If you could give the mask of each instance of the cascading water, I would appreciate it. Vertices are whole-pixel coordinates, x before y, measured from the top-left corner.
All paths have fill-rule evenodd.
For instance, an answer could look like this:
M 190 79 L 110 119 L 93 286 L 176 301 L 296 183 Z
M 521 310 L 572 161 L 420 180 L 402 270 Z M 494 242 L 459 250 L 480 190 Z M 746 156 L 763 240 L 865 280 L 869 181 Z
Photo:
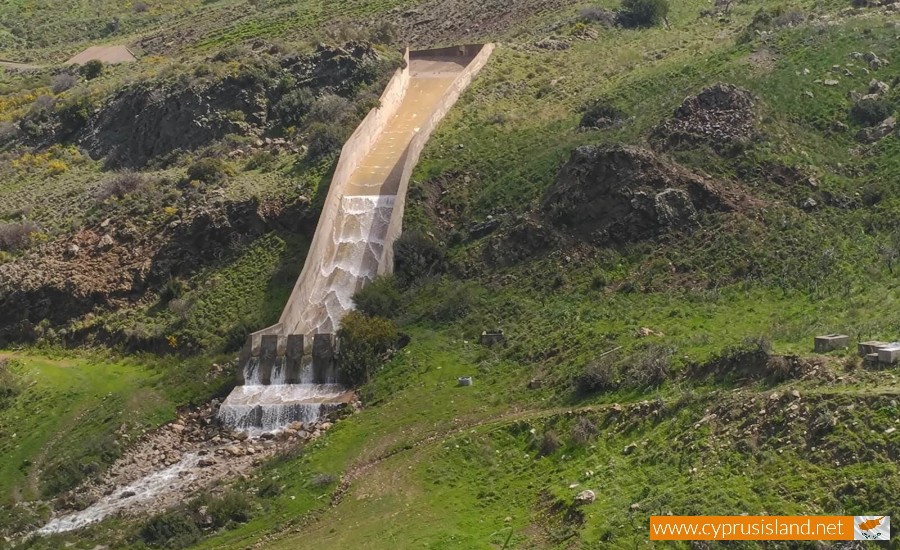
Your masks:
M 42 535 L 47 535 L 75 530 L 100 521 L 122 510 L 133 506 L 139 503 L 146 503 L 154 498 L 160 492 L 165 490 L 173 485 L 183 484 L 193 477 L 192 468 L 196 467 L 200 457 L 195 454 L 187 454 L 177 463 L 169 467 L 139 479 L 115 492 L 108 495 L 83 510 L 53 519 L 35 533 Z
M 315 276 L 311 278 L 308 289 L 304 289 L 306 304 L 298 331 L 311 339 L 314 334 L 334 334 L 342 317 L 353 307 L 352 296 L 359 288 L 376 277 L 395 200 L 394 195 L 355 195 L 341 198 L 341 207 L 331 232 L 331 247 L 313 266 Z M 260 357 L 250 357 L 243 367 L 244 385 L 234 389 L 219 410 L 219 419 L 228 426 L 252 434 L 280 429 L 295 421 L 311 423 L 349 398 L 347 389 L 338 383 L 338 374 L 332 361 L 316 361 L 304 356 L 297 383 L 288 383 L 289 367 L 284 356 L 274 357 L 270 371 L 262 367 Z

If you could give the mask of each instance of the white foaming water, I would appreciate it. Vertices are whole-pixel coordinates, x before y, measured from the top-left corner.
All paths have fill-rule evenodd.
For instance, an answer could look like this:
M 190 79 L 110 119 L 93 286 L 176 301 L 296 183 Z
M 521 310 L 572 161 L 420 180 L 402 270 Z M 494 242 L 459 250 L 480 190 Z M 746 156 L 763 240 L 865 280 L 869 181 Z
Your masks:
M 295 332 L 304 334 L 333 333 L 337 330 L 340 319 L 353 308 L 352 299 L 353 294 L 377 275 L 387 233 L 395 203 L 395 195 L 360 195 L 342 197 L 340 210 L 331 229 L 332 245 L 312 268 L 316 275 L 302 291 L 305 296 L 303 317 Z
M 184 456 L 181 461 L 165 469 L 153 473 L 117 490 L 113 493 L 104 497 L 84 510 L 53 519 L 35 533 L 42 535 L 47 535 L 75 530 L 100 521 L 126 508 L 130 508 L 137 504 L 148 502 L 161 492 L 190 480 L 194 477 L 190 470 L 198 465 L 199 459 L 198 455 L 191 453 Z M 122 496 L 132 492 L 133 496 Z
M 342 196 L 340 208 L 333 227 L 327 229 L 331 236 L 331 244 L 322 256 L 309 266 L 314 275 L 302 290 L 304 307 L 301 322 L 292 332 L 306 335 L 335 333 L 343 316 L 353 308 L 352 295 L 377 275 L 395 202 L 394 195 Z M 336 383 L 336 374 L 333 369 L 327 372 L 317 372 L 309 362 L 303 365 L 299 384 L 285 384 L 288 375 L 283 358 L 277 359 L 271 371 L 270 385 L 263 385 L 259 358 L 251 358 L 244 368 L 245 385 L 235 388 L 219 409 L 218 418 L 229 427 L 253 434 L 280 429 L 294 421 L 313 422 L 338 404 L 346 394 L 346 389 Z

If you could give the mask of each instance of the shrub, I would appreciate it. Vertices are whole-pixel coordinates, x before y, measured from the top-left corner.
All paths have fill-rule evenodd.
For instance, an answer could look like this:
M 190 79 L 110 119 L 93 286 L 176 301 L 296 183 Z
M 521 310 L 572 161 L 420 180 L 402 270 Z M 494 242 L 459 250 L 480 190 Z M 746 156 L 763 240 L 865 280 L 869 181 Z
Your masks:
M 893 114 L 894 110 L 894 106 L 890 101 L 880 98 L 876 99 L 870 98 L 861 100 L 851 107 L 849 115 L 851 120 L 855 123 L 864 126 L 876 126 Z
M 554 453 L 562 447 L 562 440 L 556 432 L 550 430 L 545 432 L 536 445 L 538 456 L 548 456 Z
M 588 418 L 584 416 L 579 416 L 578 420 L 576 421 L 571 430 L 571 438 L 573 443 L 577 445 L 584 445 L 594 438 L 598 432 L 597 426 Z
M 417 280 L 426 277 L 437 275 L 443 272 L 445 268 L 445 256 L 443 251 L 433 239 L 418 230 L 403 232 L 394 243 L 394 272 L 398 282 L 403 287 L 407 287 Z
M 168 304 L 168 309 L 180 319 L 183 321 L 188 321 L 190 314 L 190 312 L 193 308 L 193 303 L 188 300 L 180 298 L 172 299 Z
M 399 337 L 398 326 L 391 320 L 379 317 L 369 316 L 357 311 L 352 311 L 342 319 L 337 335 L 340 340 L 340 354 L 339 367 L 340 375 L 346 383 L 355 386 L 360 385 L 368 381 L 381 365 L 383 355 L 395 345 Z
M 139 537 L 150 546 L 175 550 L 188 547 L 200 539 L 201 533 L 193 519 L 183 512 L 170 512 L 150 519 L 140 528 Z
M 348 99 L 338 95 L 330 93 L 326 93 L 314 101 L 309 111 L 308 118 L 310 122 L 337 125 L 344 123 L 351 114 L 355 112 L 353 105 Z
M 322 158 L 339 150 L 343 144 L 344 138 L 343 131 L 339 125 L 320 123 L 315 123 L 310 126 L 309 133 L 307 154 L 313 159 Z
M 669 11 L 669 4 L 668 0 L 623 0 L 620 11 L 618 13 L 618 20 L 621 25 L 631 28 L 648 27 L 657 25 L 665 21 Z
M 397 30 L 394 24 L 385 20 L 378 24 L 371 32 L 371 41 L 376 44 L 391 45 L 397 40 Z
M 642 389 L 649 389 L 658 388 L 669 378 L 671 370 L 671 360 L 675 352 L 674 348 L 660 345 L 651 345 L 628 358 L 628 367 L 623 377 L 624 383 L 629 386 Z
M 220 497 L 211 500 L 208 504 L 207 511 L 215 528 L 220 528 L 225 526 L 232 522 L 237 523 L 245 523 L 251 519 L 251 502 L 246 494 L 236 491 L 229 491 Z
M 91 60 L 79 67 L 79 74 L 87 80 L 91 80 L 101 76 L 104 70 L 104 65 L 102 61 L 96 60 Z
M 301 124 L 305 116 L 309 113 L 316 101 L 315 96 L 312 90 L 305 87 L 301 87 L 288 92 L 271 108 L 274 116 L 282 127 L 295 126 Z
M 618 369 L 614 361 L 608 356 L 587 363 L 580 373 L 576 376 L 574 382 L 576 392 L 581 395 L 590 395 L 602 392 L 614 390 L 618 385 Z
M 5 144 L 14 140 L 18 137 L 19 133 L 19 128 L 14 122 L 4 121 L 0 123 L 0 144 Z
M 115 197 L 121 199 L 127 195 L 132 194 L 141 190 L 146 186 L 147 182 L 146 178 L 141 174 L 129 171 L 119 172 L 115 177 L 102 184 L 95 194 L 95 198 L 101 202 L 111 197 Z
M 198 181 L 209 184 L 214 184 L 223 181 L 231 172 L 227 164 L 220 159 L 208 157 L 197 160 L 188 167 L 187 172 L 188 178 L 193 181 Z
M 0 224 L 0 250 L 11 251 L 18 251 L 27 248 L 32 242 L 33 235 L 39 232 L 39 228 L 34 222 L 28 221 L 20 222 L 4 223 Z
M 65 72 L 54 75 L 51 80 L 51 90 L 57 94 L 61 93 L 71 88 L 76 85 L 78 81 L 76 76 Z
M 141 1 L 137 1 L 132 4 L 132 9 L 134 13 L 146 13 L 149 9 L 149 5 L 145 2 Z
M 580 122 L 580 127 L 585 128 L 604 128 L 612 126 L 622 121 L 626 117 L 623 112 L 606 100 L 599 99 L 587 106 Z
M 23 133 L 32 138 L 38 138 L 51 131 L 55 120 L 55 99 L 47 95 L 40 95 L 35 100 L 26 114 L 19 123 L 19 127 Z
M 355 307 L 361 312 L 367 315 L 388 318 L 395 318 L 402 304 L 402 297 L 393 277 L 389 275 L 377 278 L 355 293 L 353 299 Z
M 89 97 L 85 94 L 81 94 L 66 102 L 65 104 L 58 108 L 58 114 L 60 122 L 64 131 L 71 133 L 81 129 L 89 120 L 93 107 Z
M 254 152 L 249 158 L 245 166 L 245 170 L 259 170 L 263 172 L 271 172 L 277 165 L 278 158 L 273 152 L 266 150 L 260 150 Z

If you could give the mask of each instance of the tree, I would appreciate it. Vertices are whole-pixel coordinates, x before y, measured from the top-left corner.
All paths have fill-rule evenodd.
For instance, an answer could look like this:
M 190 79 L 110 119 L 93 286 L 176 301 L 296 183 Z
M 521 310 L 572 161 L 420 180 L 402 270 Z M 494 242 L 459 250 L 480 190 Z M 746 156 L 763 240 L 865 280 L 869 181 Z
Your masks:
M 623 26 L 633 28 L 654 26 L 666 21 L 670 6 L 668 0 L 623 0 L 621 8 L 619 12 L 619 21 Z
M 391 320 L 379 317 L 369 316 L 357 311 L 352 311 L 343 318 L 337 334 L 340 341 L 340 374 L 346 383 L 355 386 L 365 383 L 377 370 L 381 366 L 382 356 L 396 344 L 399 339 L 399 333 L 397 325 Z
M 98 60 L 90 60 L 79 68 L 79 72 L 86 80 L 91 80 L 102 75 L 104 68 L 103 62 Z

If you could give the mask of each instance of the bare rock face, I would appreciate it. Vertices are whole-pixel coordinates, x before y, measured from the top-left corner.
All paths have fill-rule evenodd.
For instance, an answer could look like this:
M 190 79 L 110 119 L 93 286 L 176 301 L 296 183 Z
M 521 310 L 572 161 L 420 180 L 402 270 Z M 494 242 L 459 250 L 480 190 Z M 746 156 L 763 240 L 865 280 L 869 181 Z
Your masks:
M 584 146 L 575 150 L 570 159 L 563 167 L 544 199 L 543 212 L 553 225 L 582 239 L 593 242 L 623 242 L 649 238 L 671 230 L 689 230 L 697 226 L 699 211 L 725 211 L 733 208 L 711 180 L 661 159 L 652 152 L 641 148 L 614 146 L 610 147 Z
M 312 54 L 285 57 L 281 62 L 257 71 L 228 77 L 218 82 L 182 85 L 167 83 L 139 83 L 120 92 L 90 121 L 87 129 L 80 134 L 79 143 L 95 158 L 105 158 L 108 165 L 115 167 L 142 167 L 152 159 L 179 151 L 190 151 L 233 133 L 245 134 L 263 130 L 272 125 L 273 114 L 272 109 L 280 97 L 279 87 L 272 84 L 286 73 L 294 77 L 298 87 L 305 86 L 317 93 L 330 92 L 346 95 L 352 94 L 361 82 L 371 82 L 377 75 L 377 55 L 369 44 L 350 43 L 342 47 L 321 47 Z
M 675 112 L 673 117 L 667 121 L 654 132 L 654 138 L 661 142 L 663 149 L 672 149 L 687 148 L 702 144 L 707 144 L 720 153 L 724 153 L 735 146 L 750 141 L 755 134 L 754 97 L 750 92 L 729 84 L 718 84 L 701 91 L 698 95 L 687 98 Z
M 49 242 L 17 261 L 0 265 L 0 343 L 33 340 L 35 326 L 45 318 L 55 328 L 92 312 L 128 306 L 161 289 L 171 276 L 186 276 L 229 254 L 235 243 L 249 241 L 273 229 L 304 233 L 312 230 L 315 216 L 304 203 L 278 209 L 252 201 L 199 207 L 182 215 L 180 222 L 138 230 L 123 220 L 85 228 L 72 235 Z M 127 346 L 152 350 L 155 342 L 127 342 Z M 87 337 L 72 334 L 71 338 Z

